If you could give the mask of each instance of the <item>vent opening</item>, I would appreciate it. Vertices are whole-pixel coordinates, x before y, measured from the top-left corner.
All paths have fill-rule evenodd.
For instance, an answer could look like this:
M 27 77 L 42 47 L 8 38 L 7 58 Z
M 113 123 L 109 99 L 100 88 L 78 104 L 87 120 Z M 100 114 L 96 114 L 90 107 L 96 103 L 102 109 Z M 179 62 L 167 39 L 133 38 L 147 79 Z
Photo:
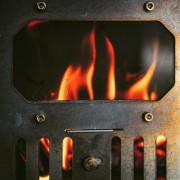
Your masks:
M 39 180 L 49 180 L 49 163 L 50 147 L 50 142 L 48 138 L 41 138 L 39 145 L 39 163 L 38 161 L 39 167 Z
M 72 167 L 73 151 L 73 141 L 70 137 L 66 137 L 63 139 L 62 148 L 62 179 L 65 180 L 71 180 L 72 178 Z
M 16 143 L 16 180 L 26 180 L 26 141 L 23 139 L 19 139 Z
M 111 149 L 111 179 L 114 180 L 120 180 L 121 178 L 121 141 L 119 137 L 116 136 L 112 138 Z
M 157 180 L 166 180 L 166 170 L 167 172 L 166 165 L 166 149 L 167 141 L 166 137 L 165 137 L 162 135 L 161 135 L 157 137 L 156 142 L 156 151 L 157 167 Z

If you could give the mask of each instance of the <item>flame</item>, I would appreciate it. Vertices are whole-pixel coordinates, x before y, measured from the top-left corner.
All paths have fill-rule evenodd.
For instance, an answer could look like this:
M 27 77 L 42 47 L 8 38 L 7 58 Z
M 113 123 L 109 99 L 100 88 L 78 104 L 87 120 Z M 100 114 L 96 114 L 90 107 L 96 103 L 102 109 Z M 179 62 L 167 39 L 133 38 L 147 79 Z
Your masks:
M 152 100 L 156 100 L 157 98 L 157 94 L 154 90 L 151 94 L 150 99 Z
M 49 175 L 45 176 L 39 176 L 39 180 L 49 180 L 49 178 L 50 180 Z
M 78 65 L 70 64 L 65 71 L 61 81 L 59 90 L 57 100 L 80 100 L 79 93 L 80 95 L 81 90 L 85 90 L 89 96 L 89 100 L 94 100 L 94 95 L 92 82 L 94 74 L 95 69 L 96 57 L 96 52 L 95 31 L 94 27 L 93 30 L 86 36 L 82 42 L 82 48 L 89 48 L 90 56 L 91 54 L 90 62 L 87 67 L 83 67 L 82 65 Z M 153 47 L 153 52 L 152 63 L 147 71 L 140 80 L 135 83 L 127 90 L 124 93 L 120 92 L 123 99 L 134 100 L 157 100 L 157 94 L 155 91 L 149 92 L 149 87 L 156 68 L 157 60 L 159 45 L 159 41 L 155 39 Z M 105 36 L 105 44 L 106 42 L 108 61 L 109 59 L 107 86 L 106 99 L 110 100 L 114 100 L 116 98 L 115 63 L 115 54 L 113 46 L 111 42 L 107 36 Z M 138 75 L 127 74 L 127 77 L 135 77 Z M 83 54 L 84 49 L 82 49 Z
M 154 42 L 153 52 L 152 63 L 150 67 L 143 77 L 137 82 L 129 88 L 125 94 L 125 99 L 134 100 L 142 99 L 143 100 L 149 100 L 151 98 L 155 99 L 157 96 L 155 92 L 154 91 L 151 95 L 151 97 L 149 97 L 148 92 L 149 86 L 154 73 L 156 67 L 158 51 L 159 47 L 159 42 L 160 41 L 156 40 Z
M 72 169 L 71 163 L 73 154 L 72 153 L 73 146 L 73 142 L 71 138 L 67 137 L 65 139 L 64 137 L 62 148 L 63 146 L 62 157 L 62 166 L 63 170 L 67 171 Z
M 110 61 L 110 63 L 108 75 L 108 82 L 107 95 L 107 99 L 112 100 L 116 99 L 115 98 L 116 92 L 115 77 L 115 55 L 113 46 L 110 40 L 106 37 L 105 37 L 108 53 Z
M 45 138 L 41 138 L 41 140 L 40 140 L 46 151 L 49 153 L 50 149 L 50 144 L 49 139 Z
M 92 55 L 89 67 L 85 70 L 83 70 L 81 66 L 75 66 L 71 64 L 67 69 L 64 74 L 61 82 L 58 96 L 58 100 L 78 100 L 79 91 L 82 89 L 86 89 L 88 93 L 90 101 L 91 100 L 95 99 L 94 98 L 92 83 L 92 80 L 94 72 L 94 68 L 96 57 L 95 37 L 95 31 L 94 28 L 88 36 L 88 39 L 83 43 L 87 43 L 90 47 L 90 48 Z

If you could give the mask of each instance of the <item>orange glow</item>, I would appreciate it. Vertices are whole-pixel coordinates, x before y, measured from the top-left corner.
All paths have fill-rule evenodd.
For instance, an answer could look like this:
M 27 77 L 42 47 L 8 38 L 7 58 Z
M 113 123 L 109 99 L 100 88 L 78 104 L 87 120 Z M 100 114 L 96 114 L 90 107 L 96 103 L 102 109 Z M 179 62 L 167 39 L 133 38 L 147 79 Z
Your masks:
M 156 149 L 157 153 L 156 151 L 157 155 L 157 156 L 161 157 L 165 157 L 166 155 L 165 146 L 166 148 L 166 138 L 164 136 L 160 135 L 161 136 L 158 136 L 156 141 L 157 151 Z
M 166 144 L 166 138 L 164 136 L 160 135 L 159 137 L 158 135 L 156 142 L 157 142 L 157 146 L 162 146 L 165 142 Z
M 95 99 L 94 98 L 92 83 L 93 76 L 94 72 L 94 67 L 96 59 L 96 55 L 95 38 L 95 33 L 94 28 L 89 35 L 84 39 L 83 46 L 88 46 L 90 50 L 91 56 L 90 63 L 88 67 L 83 70 L 81 65 L 75 66 L 71 64 L 66 70 L 64 74 L 61 82 L 59 91 L 58 96 L 58 100 L 78 100 L 79 98 L 79 92 L 81 89 L 85 89 L 88 93 L 90 101 L 91 100 Z
M 156 149 L 157 165 L 157 176 L 158 178 L 156 179 L 161 180 L 165 180 L 166 178 L 166 169 L 165 171 L 166 167 L 166 145 L 167 141 L 166 137 L 165 137 L 162 135 L 161 135 L 157 137 L 156 142 Z M 163 170 L 164 169 L 162 172 L 162 166 L 163 168 L 164 166 Z
M 151 94 L 150 100 L 151 99 L 152 100 L 156 100 L 157 98 L 157 93 L 153 91 Z
M 62 148 L 63 146 L 62 157 L 62 166 L 63 170 L 67 171 L 72 169 L 71 161 L 72 161 L 73 154 L 72 149 L 73 151 L 73 142 L 71 138 L 67 137 L 65 139 L 64 137 Z
M 115 98 L 116 92 L 115 77 L 115 56 L 114 49 L 110 40 L 106 37 L 105 36 L 106 41 L 108 54 L 110 63 L 108 75 L 108 80 L 107 95 L 107 99 L 112 100 L 116 99 Z
M 41 138 L 41 140 L 40 140 L 46 151 L 49 153 L 50 149 L 50 144 L 49 139 L 45 138 Z
M 49 178 L 50 180 L 49 175 L 45 176 L 39 176 L 39 180 L 49 180 Z
M 143 140 L 141 141 L 137 143 L 136 142 L 137 147 L 143 148 L 144 147 L 144 143 Z
M 161 149 L 157 149 L 157 155 L 160 156 L 164 157 L 166 155 L 165 151 Z
M 156 40 L 154 42 L 153 52 L 152 63 L 150 67 L 143 77 L 133 85 L 129 88 L 125 94 L 125 99 L 134 100 L 150 100 L 151 98 L 156 99 L 154 98 L 158 96 L 156 94 L 154 91 L 151 95 L 151 97 L 149 97 L 149 91 L 148 93 L 150 83 L 154 73 L 156 67 L 158 51 L 159 47 L 159 42 L 160 41 Z
M 135 157 L 134 161 L 135 159 L 134 165 L 135 163 L 135 168 L 141 168 L 143 165 L 144 148 L 144 141 L 142 137 L 141 136 L 137 136 L 135 139 L 134 144 L 134 153 Z

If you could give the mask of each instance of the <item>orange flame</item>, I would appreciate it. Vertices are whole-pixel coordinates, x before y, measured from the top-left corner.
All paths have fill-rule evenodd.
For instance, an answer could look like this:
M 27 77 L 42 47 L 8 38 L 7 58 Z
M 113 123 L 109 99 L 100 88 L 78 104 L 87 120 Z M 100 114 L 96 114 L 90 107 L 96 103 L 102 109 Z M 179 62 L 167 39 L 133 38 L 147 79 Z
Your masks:
M 50 148 L 50 144 L 49 139 L 45 138 L 41 138 L 41 140 L 40 140 L 46 151 L 49 153 L 50 149 L 49 146 Z
M 157 96 L 155 92 L 154 91 L 151 95 L 151 97 L 149 97 L 148 92 L 149 86 L 153 75 L 156 67 L 158 51 L 159 47 L 159 42 L 160 41 L 156 40 L 154 42 L 153 52 L 152 63 L 149 69 L 141 79 L 129 88 L 129 89 L 125 94 L 125 99 L 134 100 L 147 100 L 151 99 L 152 100 L 156 98 Z
M 93 100 L 94 98 L 93 90 L 92 85 L 92 80 L 94 72 L 94 68 L 96 57 L 95 37 L 95 33 L 94 28 L 88 36 L 88 38 L 85 42 L 84 40 L 84 44 L 86 43 L 91 46 L 90 47 L 91 52 L 92 56 L 91 58 L 89 67 L 85 70 L 84 71 L 80 65 L 76 67 L 74 65 L 70 65 L 67 69 L 64 74 L 61 82 L 58 96 L 58 100 L 78 100 L 78 94 L 80 90 L 85 88 L 87 90 L 89 97 L 90 100 Z
M 114 49 L 110 40 L 106 37 L 105 38 L 107 46 L 108 53 L 110 61 L 110 63 L 108 75 L 108 82 L 107 95 L 107 99 L 112 100 L 116 99 L 115 98 L 116 92 L 115 77 L 115 56 Z
M 63 170 L 67 171 L 72 169 L 71 161 L 72 159 L 73 154 L 72 152 L 73 146 L 73 142 L 71 138 L 67 137 L 65 139 L 64 137 L 62 148 L 63 146 L 62 157 L 62 166 Z

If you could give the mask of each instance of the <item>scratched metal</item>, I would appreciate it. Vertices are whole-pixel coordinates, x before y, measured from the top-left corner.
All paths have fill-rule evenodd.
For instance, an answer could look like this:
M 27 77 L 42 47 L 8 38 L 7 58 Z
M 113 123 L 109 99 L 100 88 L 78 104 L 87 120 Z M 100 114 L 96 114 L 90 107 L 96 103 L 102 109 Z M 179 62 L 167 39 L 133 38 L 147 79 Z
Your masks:
M 61 143 L 64 136 L 69 135 L 64 133 L 64 129 L 95 129 L 112 129 L 117 128 L 125 130 L 115 134 L 123 140 L 122 152 L 123 156 L 121 166 L 123 171 L 123 175 L 122 179 L 133 179 L 132 164 L 132 141 L 138 134 L 145 138 L 145 164 L 144 179 L 151 180 L 156 178 L 156 161 L 154 152 L 155 140 L 158 135 L 163 134 L 167 137 L 167 179 L 172 180 L 176 180 L 180 179 L 180 173 L 179 169 L 180 165 L 180 116 L 180 23 L 180 0 L 155 0 L 155 10 L 150 12 L 144 11 L 144 5 L 147 0 L 105 0 L 97 1 L 80 0 L 76 1 L 72 0 L 56 0 L 50 1 L 46 0 L 47 8 L 44 12 L 38 12 L 35 7 L 36 1 L 30 0 L 26 1 L 18 0 L 1 0 L 0 3 L 0 103 L 0 141 L 1 145 L 0 152 L 0 175 L 1 179 L 10 180 L 15 179 L 15 143 L 18 138 L 23 137 L 27 142 L 27 180 L 34 180 L 38 178 L 38 166 L 37 162 L 38 156 L 38 143 L 40 138 L 44 136 L 48 137 L 51 141 L 50 170 L 51 175 L 51 180 L 56 180 L 61 179 Z M 34 19 L 61 20 L 159 20 L 176 36 L 176 82 L 174 86 L 166 96 L 158 102 L 122 101 L 102 101 L 53 103 L 28 103 L 14 90 L 12 80 L 13 42 L 13 38 L 26 23 L 28 21 Z M 84 143 L 92 150 L 81 147 L 76 144 L 74 163 L 73 167 L 77 170 L 73 174 L 75 180 L 84 179 L 89 179 L 85 177 L 92 177 L 93 179 L 100 180 L 104 177 L 104 180 L 110 179 L 110 146 L 113 133 L 105 134 L 97 133 L 89 135 L 79 134 L 72 135 L 75 143 Z M 99 169 L 91 174 L 80 168 L 80 160 L 86 154 L 92 152 L 104 158 L 103 169 Z M 41 124 L 34 123 L 33 116 L 42 112 L 46 115 L 46 121 Z M 142 114 L 147 111 L 152 112 L 154 116 L 153 122 L 147 123 L 142 120 Z M 95 138 L 100 139 L 96 146 L 92 146 L 93 142 Z M 81 153 L 76 152 L 76 149 Z

